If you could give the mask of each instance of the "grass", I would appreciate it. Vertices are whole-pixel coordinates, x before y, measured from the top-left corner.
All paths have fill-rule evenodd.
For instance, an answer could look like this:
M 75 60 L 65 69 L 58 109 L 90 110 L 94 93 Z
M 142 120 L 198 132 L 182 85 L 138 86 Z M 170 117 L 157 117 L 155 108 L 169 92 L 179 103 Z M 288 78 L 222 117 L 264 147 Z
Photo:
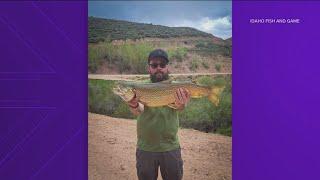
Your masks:
M 198 78 L 197 77 L 196 82 L 201 85 L 210 86 L 210 87 L 215 85 L 217 80 L 216 80 L 209 76 L 202 76 Z
M 185 109 L 179 113 L 180 126 L 184 128 L 191 128 L 199 130 L 204 132 L 217 133 L 229 136 L 233 135 L 232 134 L 232 111 L 231 105 L 232 101 L 231 94 L 231 77 L 219 76 L 215 78 L 208 76 L 202 76 L 196 79 L 196 81 L 199 84 L 210 86 L 219 86 L 223 85 L 226 86 L 220 97 L 220 102 L 217 107 L 213 104 L 205 97 L 197 99 L 192 99 Z M 112 88 L 114 84 L 114 81 L 98 80 L 89 80 L 89 111 L 94 113 L 103 114 L 114 117 L 121 118 L 134 118 L 129 109 L 127 105 L 117 96 L 112 93 Z
M 94 44 L 89 45 L 89 60 L 88 71 L 91 73 L 95 73 L 97 70 L 104 62 L 108 64 L 112 64 L 119 69 L 120 73 L 126 72 L 130 72 L 134 74 L 146 74 L 146 66 L 147 58 L 149 54 L 153 49 L 151 45 L 147 43 L 131 44 L 113 45 L 110 43 L 100 43 L 92 45 Z
M 215 108 L 213 104 L 206 98 L 201 98 L 199 99 L 192 99 L 188 105 L 183 111 L 179 113 L 180 125 L 182 127 L 187 128 L 191 128 L 206 132 L 210 132 L 212 131 L 214 127 L 213 120 L 214 111 L 213 111 Z
M 221 64 L 215 64 L 215 68 L 219 73 L 221 69 Z
M 202 65 L 205 69 L 209 69 L 210 68 L 208 63 L 204 61 L 202 61 Z
M 195 46 L 194 50 L 202 54 L 203 55 L 210 55 L 208 56 L 215 54 L 219 54 L 223 56 L 230 57 L 232 56 L 232 46 L 229 44 L 224 45 L 216 44 L 210 41 L 202 41 L 200 40 Z
M 198 69 L 199 65 L 197 60 L 193 59 L 190 64 L 189 69 L 192 71 L 194 71 Z
M 112 90 L 113 84 L 114 86 L 114 81 L 98 80 L 89 80 L 89 99 L 88 108 L 90 112 L 107 115 L 109 116 L 121 118 L 134 118 L 134 117 L 131 113 L 128 106 L 121 100 L 121 98 L 113 94 Z
M 186 57 L 187 53 L 187 48 L 183 47 L 182 48 L 180 47 L 176 49 L 169 49 L 168 52 L 169 59 L 174 60 L 176 60 L 178 62 L 182 62 L 185 57 Z

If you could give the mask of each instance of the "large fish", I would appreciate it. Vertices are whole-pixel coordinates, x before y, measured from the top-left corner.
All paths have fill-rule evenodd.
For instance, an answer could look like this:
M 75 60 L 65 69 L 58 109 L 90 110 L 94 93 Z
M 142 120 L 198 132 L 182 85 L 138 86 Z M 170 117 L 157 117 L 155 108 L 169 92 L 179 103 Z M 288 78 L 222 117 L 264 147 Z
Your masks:
M 185 88 L 190 92 L 191 98 L 208 97 L 210 101 L 216 105 L 219 103 L 219 96 L 222 91 L 225 87 L 211 87 L 199 85 L 195 84 L 191 82 L 170 82 L 148 83 L 143 83 L 127 82 L 121 81 L 116 83 L 113 89 L 113 92 L 121 97 L 124 101 L 128 102 L 133 98 L 135 93 L 140 103 L 150 107 L 155 107 L 168 106 L 172 108 L 176 109 L 174 101 L 175 101 L 174 94 L 178 88 Z

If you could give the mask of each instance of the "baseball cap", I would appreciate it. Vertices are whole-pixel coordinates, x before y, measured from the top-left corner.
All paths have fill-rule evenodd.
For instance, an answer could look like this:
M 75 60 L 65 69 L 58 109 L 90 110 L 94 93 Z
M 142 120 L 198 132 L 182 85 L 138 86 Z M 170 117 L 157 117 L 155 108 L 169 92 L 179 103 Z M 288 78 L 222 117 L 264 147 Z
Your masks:
M 164 50 L 160 49 L 156 49 L 151 52 L 150 53 L 148 59 L 148 63 L 149 63 L 151 59 L 157 57 L 161 57 L 165 59 L 167 63 L 169 62 L 168 55 Z

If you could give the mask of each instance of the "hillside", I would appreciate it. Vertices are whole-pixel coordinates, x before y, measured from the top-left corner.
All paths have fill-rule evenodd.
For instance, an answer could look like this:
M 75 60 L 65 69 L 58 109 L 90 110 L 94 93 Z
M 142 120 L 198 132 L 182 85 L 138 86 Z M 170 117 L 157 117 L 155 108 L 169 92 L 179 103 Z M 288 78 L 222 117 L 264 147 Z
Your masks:
M 138 23 L 120 20 L 106 19 L 93 17 L 89 17 L 88 22 L 89 28 L 89 42 L 94 43 L 102 41 L 106 41 L 121 40 L 130 39 L 153 38 L 163 38 L 186 37 L 206 37 L 213 38 L 214 36 L 208 33 L 206 33 L 190 27 L 170 27 L 159 25 L 148 24 L 142 23 Z
M 89 73 L 106 74 L 146 74 L 146 60 L 149 53 L 154 49 L 160 48 L 168 51 L 170 62 L 170 73 L 231 73 L 232 69 L 232 65 L 231 61 L 232 57 L 232 39 L 223 40 L 212 35 L 189 27 L 171 27 L 141 23 L 130 22 L 126 21 L 89 17 L 89 64 L 88 69 Z
M 232 37 L 227 39 L 224 41 L 231 46 L 232 46 Z

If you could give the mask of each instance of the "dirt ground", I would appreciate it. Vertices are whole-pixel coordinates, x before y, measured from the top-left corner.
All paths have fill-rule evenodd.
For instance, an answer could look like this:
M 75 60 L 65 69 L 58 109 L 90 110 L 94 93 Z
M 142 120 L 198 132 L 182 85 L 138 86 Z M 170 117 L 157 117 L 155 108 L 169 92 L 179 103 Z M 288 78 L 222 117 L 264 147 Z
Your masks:
M 133 120 L 119 119 L 97 114 L 89 113 L 89 134 L 89 180 L 137 180 L 135 165 L 136 135 L 136 122 Z M 188 129 L 179 129 L 179 135 L 182 152 L 182 156 L 184 163 L 184 171 L 183 180 L 202 180 L 206 179 L 211 180 L 232 180 L 232 138 L 220 135 L 204 133 L 199 131 Z M 162 179 L 159 171 L 159 175 L 158 179 Z

